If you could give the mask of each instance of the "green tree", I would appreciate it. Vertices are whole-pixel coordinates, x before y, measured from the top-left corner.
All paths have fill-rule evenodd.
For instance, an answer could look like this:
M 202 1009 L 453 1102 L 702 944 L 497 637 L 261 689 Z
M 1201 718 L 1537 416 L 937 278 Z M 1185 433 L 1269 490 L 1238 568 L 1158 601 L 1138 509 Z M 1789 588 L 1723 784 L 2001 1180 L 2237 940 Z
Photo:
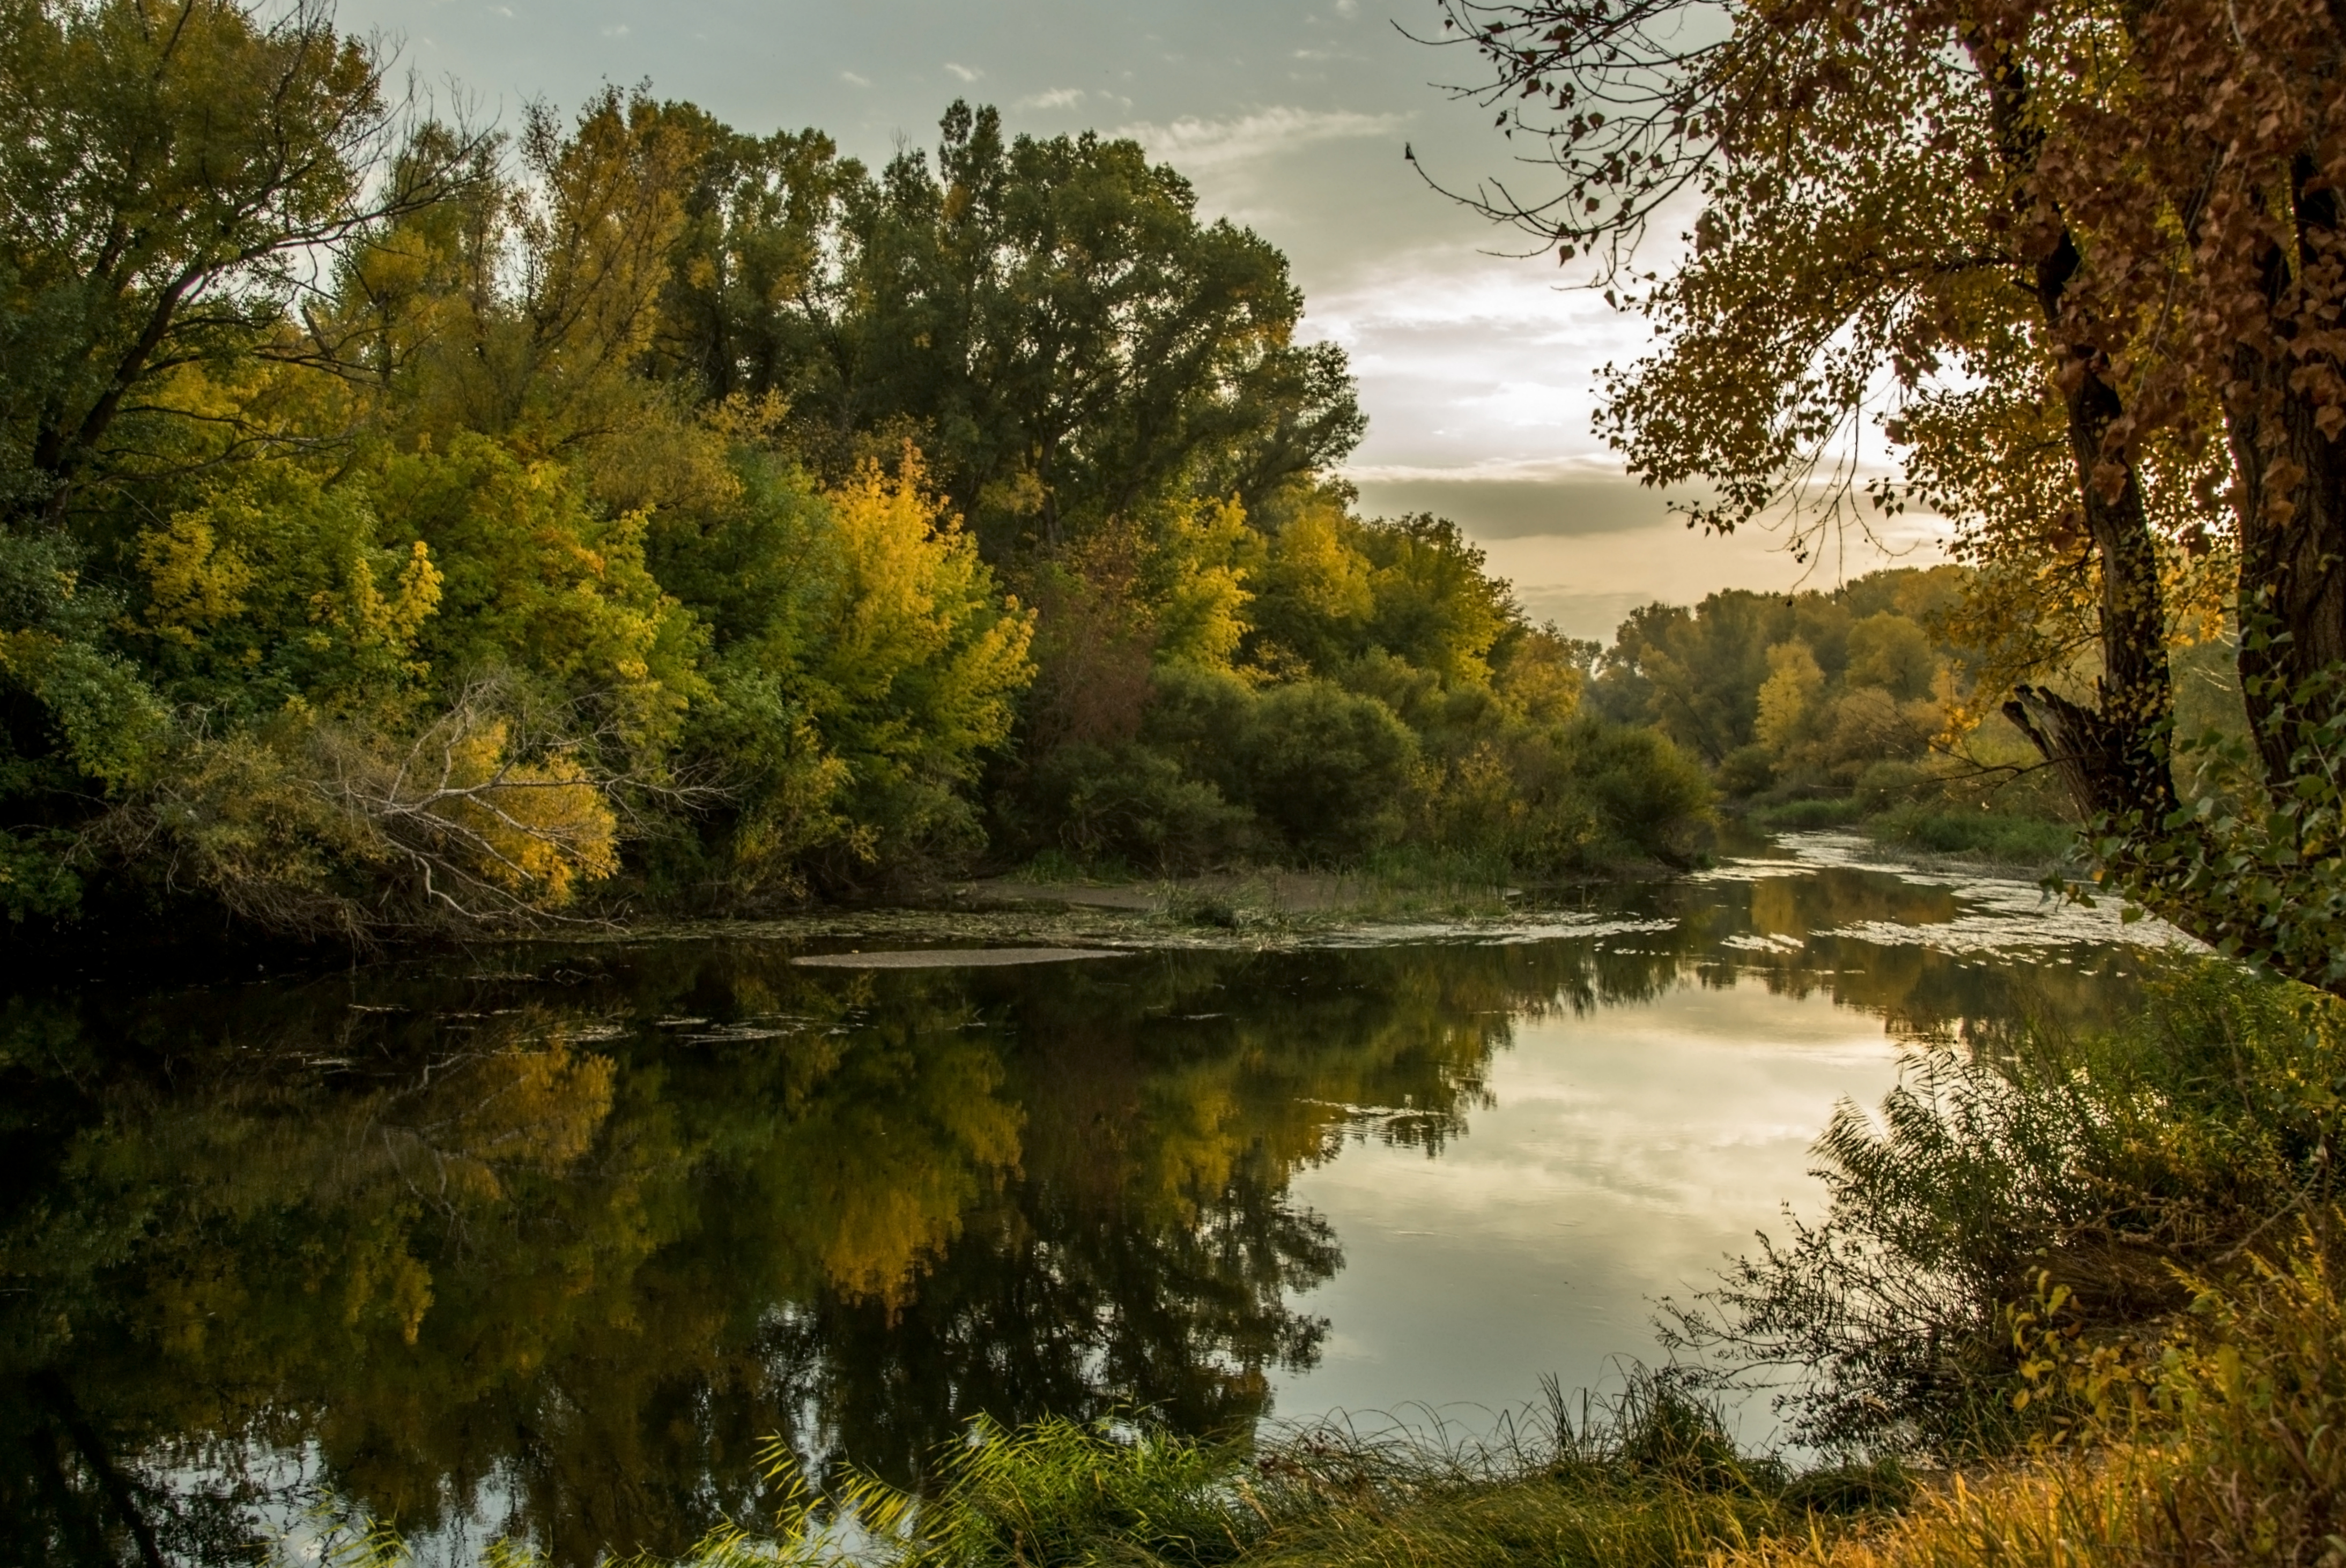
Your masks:
M 219 370 L 270 352 L 296 352 L 280 330 L 319 250 L 340 248 L 374 225 L 439 201 L 461 175 L 472 143 L 451 137 L 430 158 L 390 158 L 396 106 L 384 97 L 382 60 L 364 44 L 338 36 L 326 12 L 301 5 L 269 22 L 230 0 L 117 0 L 91 6 L 12 0 L 0 22 L 0 108 L 14 129 L 0 160 L 0 460 L 11 526 L 67 515 L 76 489 L 153 466 L 189 441 L 208 455 L 222 436 L 185 428 L 190 416 L 223 427 L 230 440 L 267 441 L 274 432 L 236 409 L 186 408 L 159 390 L 194 366 Z
M 1200 223 L 1189 183 L 1130 143 L 1095 137 L 1005 139 L 997 111 L 955 104 L 944 117 L 935 164 L 909 152 L 847 197 L 841 235 L 849 247 L 842 286 L 856 306 L 832 327 L 824 357 L 791 391 L 803 415 L 842 429 L 869 428 L 876 415 L 909 418 L 926 430 L 944 490 L 996 558 L 1028 547 L 1056 548 L 1152 502 L 1233 497 L 1252 510 L 1280 484 L 1342 456 L 1362 428 L 1340 350 L 1292 341 L 1302 302 L 1277 250 L 1229 222 Z

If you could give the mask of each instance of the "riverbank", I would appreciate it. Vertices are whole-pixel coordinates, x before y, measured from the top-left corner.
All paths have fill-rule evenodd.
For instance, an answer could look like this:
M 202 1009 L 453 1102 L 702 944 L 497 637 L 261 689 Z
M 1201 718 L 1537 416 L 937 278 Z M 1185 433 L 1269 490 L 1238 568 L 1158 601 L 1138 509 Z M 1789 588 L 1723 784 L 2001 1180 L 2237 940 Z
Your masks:
M 1587 934 L 1591 923 L 1617 916 L 1639 890 L 1663 887 L 1717 864 L 1710 856 L 1687 868 L 1631 861 L 1571 880 L 1535 882 L 1508 879 L 1503 871 L 1464 857 L 1400 856 L 1335 869 L 1246 864 L 1188 875 L 1152 875 L 1047 858 L 1003 874 L 902 885 L 888 901 L 829 903 L 754 918 L 642 918 L 543 926 L 528 935 L 536 942 L 777 941 L 795 943 L 885 942 L 1188 948 L 1276 948 L 1457 938 Z
M 597 913 L 537 918 L 510 930 L 476 936 L 464 946 L 708 940 L 963 942 L 993 945 L 1080 943 L 1169 946 L 1282 945 L 1390 926 L 1397 936 L 1429 928 L 1470 930 L 1509 924 L 1523 910 L 1586 907 L 1622 887 L 1672 874 L 1668 868 L 1641 863 L 1576 881 L 1525 888 L 1473 863 L 1413 859 L 1343 871 L 1246 866 L 1187 876 L 1154 876 L 1046 861 L 998 875 L 905 881 L 882 900 L 809 902 L 801 908 L 751 916 L 692 916 L 617 903 Z M 18 932 L 0 970 L 38 972 L 67 961 L 77 970 L 161 962 L 171 972 L 316 969 L 347 962 L 348 948 L 330 942 L 291 942 L 225 923 L 159 932 L 139 924 Z M 422 953 L 452 944 L 444 934 L 410 942 L 369 942 L 366 950 Z
M 1046 859 L 1000 875 L 903 885 L 888 901 L 820 903 L 756 917 L 683 917 L 617 907 L 600 916 L 543 920 L 463 949 L 723 941 L 813 947 L 1077 947 L 1268 950 L 1433 940 L 1520 940 L 1595 934 L 1616 921 L 1647 917 L 1659 891 L 1685 882 L 1828 865 L 1882 871 L 1912 882 L 1981 890 L 2027 889 L 2024 897 L 1991 900 L 2024 915 L 2043 871 L 2034 866 L 1904 850 L 1843 831 L 1752 833 L 1730 820 L 1698 863 L 1683 869 L 1633 862 L 1569 881 L 1520 884 L 1470 859 L 1395 857 L 1339 870 L 1261 866 L 1231 868 L 1188 876 L 1151 876 Z M 328 973 L 351 962 L 352 951 L 332 943 L 291 943 L 229 925 L 176 930 L 167 939 L 143 929 L 77 932 L 73 941 L 21 932 L 0 963 L 0 977 L 76 973 L 91 983 L 124 974 L 198 982 L 219 973 Z M 2112 918 L 2067 934 L 2086 940 L 2141 937 Z M 450 946 L 444 941 L 373 947 L 378 955 L 416 959 Z M 1770 932 L 1774 942 L 1799 932 Z
M 2077 865 L 2078 831 L 2075 824 L 2039 816 L 1908 802 L 1886 807 L 1837 795 L 1749 805 L 1739 819 L 1749 829 L 1767 833 L 1843 830 L 1862 833 L 1886 849 L 1969 867 L 1999 869 L 2043 876 Z
M 724 940 L 823 945 L 1104 946 L 1125 949 L 1280 949 L 1452 940 L 1513 941 L 1596 935 L 1658 921 L 1668 926 L 1670 891 L 1716 881 L 1753 881 L 1822 870 L 1884 876 L 1914 890 L 1940 890 L 1950 909 L 1866 919 L 1855 908 L 1830 908 L 1831 925 L 1800 921 L 1733 937 L 1739 948 L 1783 952 L 1813 937 L 1953 941 L 1969 952 L 2076 942 L 2115 942 L 2132 947 L 2197 947 L 2157 921 L 2125 921 L 2117 906 L 2063 905 L 2041 888 L 2039 867 L 1896 850 L 1856 831 L 1724 836 L 1705 865 L 1659 879 L 1609 879 L 1522 888 L 1464 874 L 1307 871 L 1271 869 L 1225 871 L 1182 879 L 1117 878 L 1047 866 L 1014 876 L 939 884 L 889 904 L 826 907 L 759 920 L 658 921 L 549 934 L 551 940 L 630 942 Z M 1960 925 L 1939 924 L 1959 908 Z

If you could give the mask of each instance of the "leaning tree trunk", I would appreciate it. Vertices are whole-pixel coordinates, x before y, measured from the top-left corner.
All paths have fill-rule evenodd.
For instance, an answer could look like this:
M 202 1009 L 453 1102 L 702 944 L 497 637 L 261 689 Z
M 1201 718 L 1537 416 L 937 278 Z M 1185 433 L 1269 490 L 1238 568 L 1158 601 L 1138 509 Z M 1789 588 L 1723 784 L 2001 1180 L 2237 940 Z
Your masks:
M 2176 799 L 2168 748 L 2173 705 L 2164 601 L 2155 545 L 2136 466 L 2109 438 L 2125 414 L 2124 400 L 2106 374 L 2106 356 L 2077 331 L 2070 311 L 2070 289 L 2084 261 L 2065 219 L 2044 193 L 2038 168 L 2045 135 L 2031 112 L 2028 83 L 2014 39 L 1972 32 L 1964 41 L 1989 89 L 1991 117 L 2013 211 L 2013 230 L 2034 253 L 2032 283 L 2048 342 L 2055 344 L 2079 506 L 2100 567 L 2099 629 L 2103 665 L 2092 707 L 2039 687 L 2021 686 L 2004 710 L 2058 773 L 2074 802 L 2088 820 L 2112 818 L 2157 824 L 2172 810 Z
M 2099 631 L 2103 665 L 2091 708 L 2039 687 L 2021 686 L 2004 710 L 2058 773 L 2078 809 L 2088 819 L 2129 819 L 2156 825 L 2177 803 L 2168 746 L 2173 705 L 2164 603 L 2157 555 L 2137 476 L 2131 464 L 2109 457 L 2107 433 L 2123 413 L 2122 399 L 2100 372 L 2097 352 L 2086 346 L 2070 347 L 2066 403 L 2069 440 L 2084 517 L 2100 567 Z M 2039 266 L 2039 273 L 2075 271 L 2075 249 L 2065 232 L 2055 257 Z M 2058 283 L 2040 290 L 2057 302 Z

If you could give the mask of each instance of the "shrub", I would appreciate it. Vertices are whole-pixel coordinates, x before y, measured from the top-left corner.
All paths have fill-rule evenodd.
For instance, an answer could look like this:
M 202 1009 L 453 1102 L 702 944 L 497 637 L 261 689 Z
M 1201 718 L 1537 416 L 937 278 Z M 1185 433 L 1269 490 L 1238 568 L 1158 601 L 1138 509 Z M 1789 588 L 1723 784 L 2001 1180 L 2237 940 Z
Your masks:
M 1692 851 L 1691 830 L 1707 817 L 1711 797 L 1709 786 L 1698 767 L 1658 731 L 1589 719 L 1577 722 L 1564 733 L 1564 748 L 1576 788 L 1588 799 L 1608 835 L 1619 845 L 1636 853 L 1667 860 L 1682 860 Z
M 1919 764 L 1906 760 L 1891 759 L 1870 763 L 1856 778 L 1851 796 L 1861 809 L 1870 814 L 1915 803 L 1936 792 L 1935 785 Z
M 2215 1268 L 2330 1180 L 2330 1152 L 2346 1112 L 2332 1087 L 2346 1076 L 2346 1008 L 2303 987 L 2266 983 L 2210 962 L 2159 981 L 2143 1014 L 2107 1034 L 2071 1041 L 2038 1029 L 1973 1052 L 1941 1046 L 1918 1053 L 1876 1118 L 1844 1104 L 1816 1146 L 1828 1195 L 1825 1215 L 1739 1262 L 1698 1305 L 1673 1308 L 1672 1331 L 1681 1344 L 1708 1349 L 1728 1378 L 1762 1368 L 1800 1368 L 1805 1378 L 1780 1398 L 1801 1441 L 1832 1450 L 1910 1446 L 1941 1452 L 2006 1446 L 2026 1430 L 2013 1404 L 2024 1364 L 2009 1313 L 2058 1288 L 2073 1326 L 2089 1334 L 2151 1322 L 2187 1303 L 2177 1271 Z
M 1749 818 L 1755 826 L 1782 831 L 1807 831 L 1849 825 L 1862 817 L 1862 807 L 1852 799 L 1842 797 L 1820 797 L 1771 803 L 1754 809 Z
M 1035 830 L 1055 839 L 1058 846 L 1091 864 L 1114 860 L 1169 871 L 1193 871 L 1244 850 L 1256 840 L 1252 813 L 1226 800 L 1213 784 L 1188 776 L 1169 755 L 1137 743 L 1106 745 L 1080 742 L 1062 746 L 1050 752 L 1024 781 L 1023 803 Z
M 1381 700 L 1347 692 L 1331 683 L 1314 680 L 1274 687 L 1251 705 L 1233 747 L 1239 797 L 1296 851 L 1307 857 L 1352 856 L 1398 837 L 1405 820 L 1405 799 L 1418 755 L 1416 738 Z
M 1722 758 L 1714 779 L 1720 791 L 1730 797 L 1740 798 L 1756 794 L 1768 788 L 1775 775 L 1771 754 L 1765 746 L 1755 743 L 1738 748 Z
M 1234 674 L 1172 665 L 1155 671 L 1150 683 L 1149 700 L 1139 731 L 1142 741 L 1174 759 L 1186 775 L 1211 784 L 1227 798 L 1236 800 L 1246 798 L 1239 738 L 1252 726 L 1257 690 Z
M 2000 1468 L 1974 1471 L 1919 1498 L 1907 1516 L 1864 1534 L 1777 1538 L 1725 1560 L 1720 1568 L 2123 1568 L 2166 1563 L 2317 1564 L 2337 1562 L 2346 1501 L 2346 1310 L 2336 1288 L 2332 1214 L 2250 1280 L 2200 1295 L 2190 1324 L 2142 1374 L 2152 1389 L 2148 1400 L 2106 1401 L 2079 1446 Z
M 618 825 L 612 797 L 632 780 L 593 776 L 576 760 L 582 740 L 560 727 L 574 712 L 535 713 L 511 686 L 482 681 L 407 735 L 295 714 L 270 726 L 182 735 L 171 766 L 152 789 L 104 819 L 90 834 L 92 846 L 128 855 L 160 840 L 188 879 L 242 921 L 279 934 L 364 942 L 384 934 L 482 926 L 529 926 L 573 903 L 580 889 L 616 871 Z
M 1556 725 L 1514 727 L 1443 767 L 1428 802 L 1431 838 L 1440 849 L 1508 866 L 1515 875 L 1553 876 L 1602 870 L 1630 860 L 1681 861 L 1691 853 L 1711 795 L 1700 771 L 1656 730 L 1629 728 L 1591 718 Z

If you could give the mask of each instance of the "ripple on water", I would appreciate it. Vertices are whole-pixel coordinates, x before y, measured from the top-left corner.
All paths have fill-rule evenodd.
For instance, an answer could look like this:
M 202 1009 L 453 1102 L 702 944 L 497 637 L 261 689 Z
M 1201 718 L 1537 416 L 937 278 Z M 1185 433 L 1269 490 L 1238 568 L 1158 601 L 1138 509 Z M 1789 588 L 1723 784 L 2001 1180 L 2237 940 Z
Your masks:
M 1756 882 L 1825 870 L 1841 870 L 1887 876 L 1909 884 L 1946 889 L 1961 906 L 1954 919 L 1917 924 L 1879 919 L 1851 922 L 1812 933 L 1892 946 L 1925 946 L 1964 954 L 2101 944 L 2178 952 L 2208 952 L 2205 944 L 2156 916 L 2126 921 L 2124 901 L 2105 895 L 2089 903 L 2061 898 L 2033 880 L 1901 861 L 1862 835 L 1821 831 L 1785 834 L 1779 839 L 1780 856 L 1738 858 L 1696 874 L 1693 881 Z M 1779 937 L 1729 937 L 1723 945 L 1757 949 L 1789 940 Z
M 857 969 L 924 969 L 995 967 L 1053 963 L 1127 957 L 1128 951 L 1100 948 L 1028 947 L 1021 948 L 903 950 L 836 952 L 801 955 L 790 960 L 794 966 Z

